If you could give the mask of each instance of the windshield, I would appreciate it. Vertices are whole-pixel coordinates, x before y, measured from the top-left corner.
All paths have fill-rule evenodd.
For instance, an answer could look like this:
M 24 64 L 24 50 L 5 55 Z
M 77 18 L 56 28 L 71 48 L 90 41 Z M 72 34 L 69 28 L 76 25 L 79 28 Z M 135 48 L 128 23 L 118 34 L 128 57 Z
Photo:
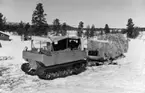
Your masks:
M 52 43 L 54 51 L 56 51 L 68 49 L 75 50 L 73 49 L 78 49 L 78 48 L 80 44 L 80 40 L 78 39 L 66 38 L 68 39 L 59 40 L 58 42 L 54 42 Z
M 42 41 L 32 41 L 31 44 L 32 51 L 41 51 L 39 50 L 47 51 L 51 51 L 51 43 L 50 42 Z

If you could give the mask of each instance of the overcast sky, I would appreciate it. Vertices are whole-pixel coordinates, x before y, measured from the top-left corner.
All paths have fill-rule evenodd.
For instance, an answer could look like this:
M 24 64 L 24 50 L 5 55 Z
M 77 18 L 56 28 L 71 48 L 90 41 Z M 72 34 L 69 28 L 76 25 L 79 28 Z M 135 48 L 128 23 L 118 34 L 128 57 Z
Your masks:
M 61 24 L 62 23 L 65 22 L 70 25 L 75 26 L 77 26 L 80 21 L 83 21 L 85 26 L 94 24 L 96 28 L 97 27 L 104 27 L 106 23 L 107 25 L 108 23 L 109 27 L 126 27 L 127 21 L 130 18 L 132 18 L 135 25 L 145 27 L 145 0 L 40 0 L 0 0 L 0 11 L 7 19 L 7 21 L 16 22 L 20 22 L 21 20 L 25 22 L 30 22 L 31 24 L 32 14 L 35 9 L 37 3 L 42 2 L 44 7 L 44 10 L 47 15 L 46 19 L 48 24 L 52 24 L 53 20 L 56 18 L 60 19 Z

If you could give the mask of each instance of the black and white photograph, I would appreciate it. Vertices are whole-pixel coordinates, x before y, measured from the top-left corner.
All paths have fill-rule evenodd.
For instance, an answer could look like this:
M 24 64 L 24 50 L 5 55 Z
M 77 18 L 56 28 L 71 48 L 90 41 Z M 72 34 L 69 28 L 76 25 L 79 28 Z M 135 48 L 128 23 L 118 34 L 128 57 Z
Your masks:
M 145 93 L 145 23 L 145 0 L 0 0 L 0 93 Z

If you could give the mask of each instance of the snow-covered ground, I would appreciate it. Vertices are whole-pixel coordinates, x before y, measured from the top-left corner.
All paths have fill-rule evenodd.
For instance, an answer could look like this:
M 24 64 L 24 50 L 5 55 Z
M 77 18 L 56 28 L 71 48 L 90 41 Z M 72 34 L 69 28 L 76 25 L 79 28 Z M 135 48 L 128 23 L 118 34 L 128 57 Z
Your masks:
M 145 40 L 144 42 L 145 35 L 141 35 L 143 36 L 137 39 L 129 41 L 129 48 L 128 53 L 125 53 L 126 57 L 122 59 L 116 60 L 117 61 L 119 65 L 107 65 L 95 67 L 88 67 L 86 71 L 78 75 L 75 75 L 64 78 L 60 78 L 53 80 L 42 80 L 40 79 L 36 76 L 31 76 L 27 75 L 23 72 L 22 72 L 20 68 L 21 64 L 25 62 L 22 58 L 22 51 L 25 47 L 26 46 L 30 47 L 30 41 L 21 41 L 19 36 L 11 36 L 12 41 L 0 41 L 1 45 L 2 43 L 2 48 L 0 48 L 0 56 L 9 56 L 13 58 L 10 60 L 0 61 L 0 93 L 145 93 Z

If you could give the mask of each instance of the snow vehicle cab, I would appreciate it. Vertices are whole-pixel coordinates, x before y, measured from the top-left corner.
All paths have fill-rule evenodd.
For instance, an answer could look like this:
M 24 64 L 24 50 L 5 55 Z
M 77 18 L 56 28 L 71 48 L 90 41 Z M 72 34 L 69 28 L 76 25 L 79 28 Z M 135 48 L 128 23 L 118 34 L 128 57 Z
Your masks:
M 21 69 L 26 73 L 30 75 L 38 75 L 39 78 L 44 79 L 48 79 L 48 80 L 60 77 L 64 77 L 70 75 L 77 74 L 85 70 L 86 62 L 86 58 L 87 56 L 85 50 L 83 50 L 81 42 L 81 38 L 75 37 L 70 37 L 64 36 L 66 37 L 59 36 L 55 36 L 57 37 L 49 38 L 45 38 L 45 40 L 40 39 L 38 40 L 31 40 L 31 49 L 29 50 L 27 49 L 23 50 L 23 58 L 29 63 L 26 63 L 22 64 Z

